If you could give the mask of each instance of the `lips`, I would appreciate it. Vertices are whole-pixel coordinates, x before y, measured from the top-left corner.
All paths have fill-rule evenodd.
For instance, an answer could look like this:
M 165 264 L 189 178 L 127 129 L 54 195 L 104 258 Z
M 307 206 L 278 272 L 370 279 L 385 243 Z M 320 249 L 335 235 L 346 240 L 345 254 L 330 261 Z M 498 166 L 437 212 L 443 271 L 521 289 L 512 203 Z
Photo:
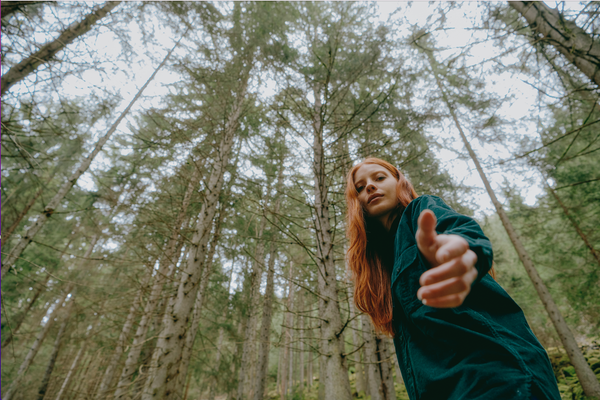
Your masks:
M 381 197 L 383 197 L 383 195 L 379 193 L 375 193 L 370 196 L 369 195 L 368 202 L 366 203 L 370 204 L 374 199 Z

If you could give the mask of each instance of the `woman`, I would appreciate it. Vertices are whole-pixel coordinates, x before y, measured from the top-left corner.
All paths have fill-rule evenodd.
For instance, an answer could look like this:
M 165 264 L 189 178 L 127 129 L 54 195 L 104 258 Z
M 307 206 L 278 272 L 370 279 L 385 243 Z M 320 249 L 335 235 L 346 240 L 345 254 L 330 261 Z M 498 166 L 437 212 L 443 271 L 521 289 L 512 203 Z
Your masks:
M 517 399 L 560 400 L 557 384 L 547 354 L 530 329 L 520 308 L 489 274 L 493 259 L 491 244 L 473 219 L 455 212 L 438 197 L 426 195 L 418 197 L 412 185 L 397 169 L 387 162 L 376 158 L 369 158 L 354 167 L 349 174 L 346 192 L 348 207 L 348 234 L 350 245 L 347 256 L 355 283 L 355 301 L 358 308 L 369 315 L 376 329 L 393 337 L 399 364 L 410 398 L 422 400 L 471 399 Z

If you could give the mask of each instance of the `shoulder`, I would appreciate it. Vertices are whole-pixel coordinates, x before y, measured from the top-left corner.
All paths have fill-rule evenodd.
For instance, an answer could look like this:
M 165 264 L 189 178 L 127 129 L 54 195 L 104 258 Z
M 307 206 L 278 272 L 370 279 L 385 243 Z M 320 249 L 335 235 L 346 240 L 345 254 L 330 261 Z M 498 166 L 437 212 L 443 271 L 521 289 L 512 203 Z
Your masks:
M 431 195 L 422 195 L 413 200 L 405 209 L 405 215 L 416 224 L 418 218 L 421 212 L 426 209 L 431 209 L 438 218 L 448 213 L 452 213 L 456 214 L 456 212 L 444 202 L 444 200 L 437 196 Z

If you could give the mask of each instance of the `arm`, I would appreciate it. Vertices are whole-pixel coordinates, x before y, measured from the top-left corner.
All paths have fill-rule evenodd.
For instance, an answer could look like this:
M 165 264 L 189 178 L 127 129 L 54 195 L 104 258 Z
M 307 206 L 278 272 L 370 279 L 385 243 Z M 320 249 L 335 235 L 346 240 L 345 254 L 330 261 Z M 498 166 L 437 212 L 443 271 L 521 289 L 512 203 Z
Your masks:
M 418 298 L 426 305 L 439 308 L 447 308 L 461 306 L 470 291 L 471 286 L 483 278 L 490 268 L 493 258 L 491 244 L 478 225 L 473 219 L 457 213 L 445 204 L 441 199 L 430 197 L 423 205 L 420 211 L 417 223 L 418 227 L 415 237 L 417 246 L 423 257 L 429 264 L 429 270 L 421 275 L 419 282 L 421 286 L 417 293 Z

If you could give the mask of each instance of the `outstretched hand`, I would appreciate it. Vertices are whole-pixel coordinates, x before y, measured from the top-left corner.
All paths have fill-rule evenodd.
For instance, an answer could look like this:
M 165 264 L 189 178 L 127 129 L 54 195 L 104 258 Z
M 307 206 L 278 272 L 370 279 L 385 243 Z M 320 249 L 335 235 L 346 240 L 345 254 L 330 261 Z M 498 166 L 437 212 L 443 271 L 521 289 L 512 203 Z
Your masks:
M 477 260 L 476 254 L 470 249 L 466 240 L 458 235 L 451 235 L 437 234 L 435 228 L 437 221 L 434 213 L 430 210 L 424 210 L 420 215 L 418 221 L 418 229 L 416 235 L 417 246 L 421 253 L 430 264 L 431 269 L 421 275 L 420 280 L 421 288 L 417 291 L 417 296 L 425 305 L 438 308 L 449 308 L 461 306 L 470 290 L 472 282 L 476 279 L 478 272 L 474 267 Z

